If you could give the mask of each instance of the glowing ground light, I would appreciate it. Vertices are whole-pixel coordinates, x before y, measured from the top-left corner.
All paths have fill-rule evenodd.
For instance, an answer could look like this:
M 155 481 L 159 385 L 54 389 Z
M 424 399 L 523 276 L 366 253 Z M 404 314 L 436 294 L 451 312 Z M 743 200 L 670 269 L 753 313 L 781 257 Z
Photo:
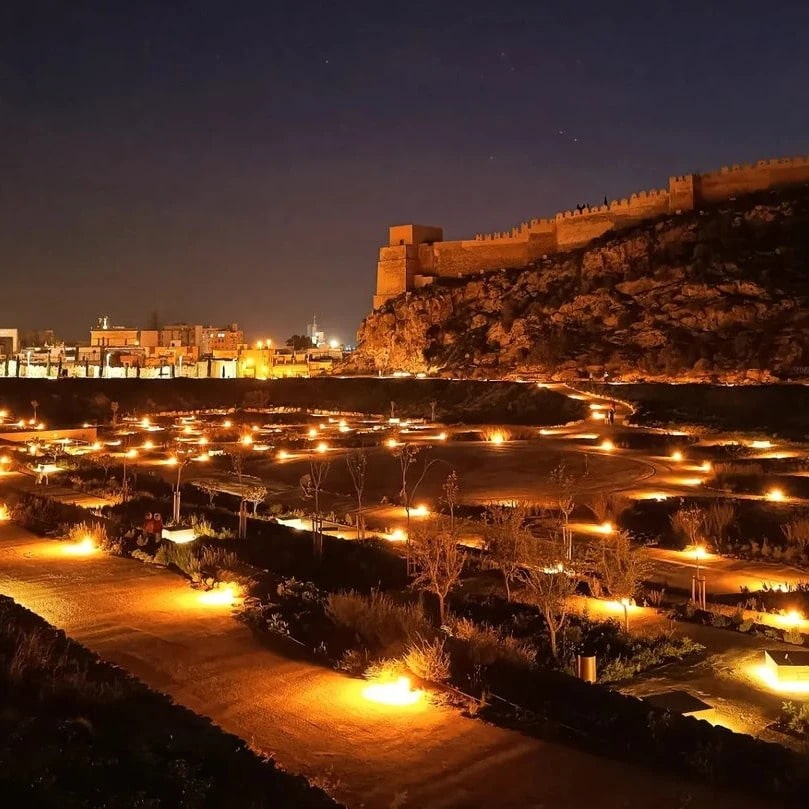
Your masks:
M 229 430 L 232 426 L 232 422 L 229 420 L 225 420 L 223 423 L 222 427 Z
M 700 469 L 705 472 L 711 472 L 713 467 L 710 461 L 705 461 L 700 465 Z
M 671 453 L 670 457 L 672 461 L 677 462 L 682 462 L 684 457 L 682 452 L 680 450 L 676 450 Z
M 318 430 L 315 428 L 310 428 L 308 431 L 308 437 L 310 438 L 314 438 L 318 435 Z
M 768 449 L 772 447 L 772 443 L 768 440 L 756 440 L 751 442 L 750 447 L 757 449 Z
M 438 440 L 442 441 L 446 441 L 447 437 L 447 433 L 446 432 L 442 432 L 437 435 Z
M 607 535 L 613 533 L 615 529 L 613 523 L 606 521 L 597 526 L 597 532 Z
M 501 432 L 495 432 L 488 439 L 490 443 L 497 445 L 503 444 L 506 439 L 505 435 Z
M 387 447 L 393 449 L 397 447 L 399 443 L 393 438 L 389 438 L 386 442 Z
M 280 450 L 277 454 L 277 458 L 280 460 L 284 460 L 288 459 L 289 455 L 289 453 L 285 450 Z
M 601 450 L 609 452 L 615 449 L 614 443 L 609 439 L 605 439 L 599 444 Z
M 220 588 L 211 590 L 200 593 L 199 598 L 200 603 L 213 606 L 228 606 L 233 604 L 237 596 L 234 588 L 230 586 Z
M 428 506 L 421 504 L 416 506 L 410 511 L 413 516 L 423 517 L 421 516 L 428 516 L 430 512 Z
M 317 444 L 316 450 L 318 453 L 323 454 L 327 452 L 329 447 L 328 446 L 325 442 L 321 442 Z
M 786 498 L 782 489 L 776 488 L 771 488 L 765 495 L 765 499 L 771 502 L 781 502 Z
M 143 449 L 150 450 L 154 448 L 154 443 L 150 440 L 146 440 L 143 445 Z
M 179 462 L 178 458 L 175 456 L 170 457 L 165 460 L 166 465 L 172 466 L 176 466 Z
M 151 423 L 149 418 L 143 418 L 140 423 L 142 428 L 147 429 L 150 425 Z
M 747 673 L 760 682 L 772 691 L 776 691 L 781 694 L 809 694 L 809 679 L 781 679 L 778 674 L 777 667 L 766 662 L 747 667 Z
M 392 531 L 388 536 L 389 540 L 394 542 L 403 541 L 406 539 L 406 533 L 402 529 L 398 528 Z
M 91 555 L 98 551 L 98 550 L 91 537 L 87 536 L 77 543 L 72 543 L 66 544 L 63 548 L 64 555 L 75 556 L 86 556 Z
M 790 610 L 785 614 L 778 617 L 779 622 L 791 627 L 799 627 L 805 620 L 803 614 L 797 610 Z
M 362 692 L 364 697 L 370 701 L 393 706 L 407 706 L 415 704 L 423 698 L 423 691 L 412 689 L 409 678 L 403 676 L 394 681 L 383 683 L 371 683 Z

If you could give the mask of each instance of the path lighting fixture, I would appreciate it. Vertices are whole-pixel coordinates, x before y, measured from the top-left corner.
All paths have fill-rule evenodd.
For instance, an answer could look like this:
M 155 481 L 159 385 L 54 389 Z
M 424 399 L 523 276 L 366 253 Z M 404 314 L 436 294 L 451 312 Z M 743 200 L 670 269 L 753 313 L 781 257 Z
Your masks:
M 81 541 L 74 543 L 66 543 L 63 549 L 64 555 L 75 556 L 86 556 L 94 554 L 98 549 L 94 543 L 92 538 L 89 535 L 84 537 Z
M 241 437 L 240 442 L 243 446 L 248 446 L 253 444 L 253 437 L 248 434 L 246 434 Z
M 308 431 L 308 437 L 311 439 L 317 437 L 318 432 L 317 428 L 311 427 Z
M 682 462 L 684 457 L 682 451 L 676 450 L 672 452 L 670 457 L 672 461 L 677 462 L 677 463 Z
M 712 466 L 711 462 L 706 460 L 701 464 L 700 469 L 704 472 L 708 473 L 712 471 Z
M 280 450 L 277 454 L 277 458 L 280 460 L 285 460 L 289 457 L 289 453 L 285 450 Z
M 439 441 L 446 441 L 447 439 L 447 433 L 445 432 L 440 432 L 437 437 Z
M 143 449 L 148 450 L 150 450 L 154 448 L 154 443 L 150 440 L 146 440 L 143 445 Z
M 410 511 L 413 516 L 421 517 L 428 516 L 430 513 L 428 506 L 424 504 L 421 504 L 416 506 Z
M 794 609 L 789 611 L 784 615 L 779 617 L 781 622 L 791 627 L 798 627 L 806 620 L 800 611 Z
M 394 542 L 405 541 L 407 537 L 404 531 L 400 528 L 395 528 L 389 535 L 389 540 Z
M 398 445 L 398 443 L 395 438 L 389 438 L 386 442 L 387 447 L 391 449 L 395 449 Z
M 751 448 L 760 449 L 768 449 L 772 447 L 772 442 L 768 440 L 755 440 L 750 443 Z
M 603 439 L 599 445 L 601 450 L 608 452 L 613 451 L 615 448 L 613 441 L 609 439 Z
M 370 683 L 363 691 L 363 696 L 370 701 L 395 706 L 407 706 L 412 705 L 420 701 L 424 695 L 421 690 L 414 690 L 408 677 L 402 676 L 393 681 Z
M 779 488 L 772 488 L 765 494 L 765 499 L 771 502 L 780 502 L 784 501 L 785 497 L 783 490 Z
M 501 432 L 494 432 L 489 438 L 490 443 L 497 445 L 503 444 L 505 441 L 505 435 Z
M 610 521 L 605 521 L 597 527 L 599 532 L 607 535 L 613 533 L 615 529 L 614 525 Z
M 201 436 L 198 442 L 200 446 L 205 446 L 209 443 L 207 437 L 203 436 Z
M 328 449 L 328 445 L 324 442 L 319 442 L 316 448 L 316 449 L 318 453 L 322 454 L 326 453 Z
M 150 420 L 148 417 L 144 417 L 141 421 L 141 427 L 145 429 L 149 428 L 151 424 Z
M 231 586 L 223 587 L 206 591 L 200 594 L 199 599 L 200 603 L 216 606 L 227 606 L 232 605 L 237 597 L 235 589 Z
M 230 429 L 232 426 L 232 421 L 228 419 L 223 422 L 222 426 L 226 429 Z

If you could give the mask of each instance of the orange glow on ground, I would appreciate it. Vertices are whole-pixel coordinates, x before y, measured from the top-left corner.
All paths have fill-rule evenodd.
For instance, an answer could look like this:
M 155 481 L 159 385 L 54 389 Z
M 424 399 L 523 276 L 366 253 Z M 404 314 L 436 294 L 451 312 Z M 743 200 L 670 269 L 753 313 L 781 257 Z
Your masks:
M 392 532 L 386 536 L 390 541 L 397 542 L 405 541 L 407 538 L 406 532 L 399 528 L 392 530 Z
M 809 680 L 780 680 L 772 669 L 766 663 L 762 663 L 749 666 L 746 671 L 751 677 L 765 686 L 770 690 L 780 694 L 805 694 L 809 695 Z
M 277 454 L 277 458 L 280 460 L 284 460 L 288 459 L 289 455 L 289 453 L 288 452 L 284 450 L 280 450 Z
M 64 555 L 73 556 L 88 556 L 96 553 L 99 549 L 94 543 L 91 537 L 87 536 L 78 543 L 66 543 L 62 548 Z
M 233 604 L 237 598 L 237 594 L 234 588 L 230 586 L 224 587 L 203 592 L 199 594 L 199 602 L 203 604 L 214 606 L 228 606 Z
M 385 683 L 370 683 L 363 691 L 363 696 L 370 701 L 395 706 L 407 706 L 412 705 L 420 701 L 424 695 L 421 690 L 412 690 L 409 678 L 403 676 L 394 681 Z
M 615 446 L 613 442 L 609 439 L 604 439 L 599 446 L 603 451 L 609 452 L 614 450 Z
M 682 462 L 684 457 L 682 452 L 680 450 L 676 450 L 671 453 L 670 457 L 672 461 L 677 462 Z
M 420 504 L 411 509 L 411 515 L 418 517 L 427 517 L 430 513 L 428 506 L 424 504 Z
M 328 446 L 325 442 L 321 442 L 317 445 L 316 449 L 318 453 L 323 454 L 327 452 L 329 448 Z
M 506 440 L 506 436 L 501 432 L 495 432 L 488 437 L 488 442 L 498 445 L 504 443 Z
M 785 500 L 785 496 L 783 490 L 776 488 L 771 488 L 765 495 L 765 499 L 771 502 L 781 502 Z

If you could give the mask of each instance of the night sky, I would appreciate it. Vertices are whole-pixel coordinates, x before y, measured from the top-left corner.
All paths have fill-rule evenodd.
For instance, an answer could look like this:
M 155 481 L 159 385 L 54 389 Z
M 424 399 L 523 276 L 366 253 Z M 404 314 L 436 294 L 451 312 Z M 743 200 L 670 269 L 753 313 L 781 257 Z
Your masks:
M 525 219 L 665 185 L 669 174 L 809 152 L 809 2 L 571 1 L 295 2 L 50 2 L 0 3 L 0 327 L 54 328 L 61 337 L 87 339 L 90 323 L 105 312 L 116 322 L 145 325 L 155 309 L 164 322 L 239 322 L 251 336 L 283 339 L 317 316 L 328 335 L 351 341 L 371 302 L 377 253 L 389 224 L 412 221 L 443 226 L 448 239 L 508 228 Z

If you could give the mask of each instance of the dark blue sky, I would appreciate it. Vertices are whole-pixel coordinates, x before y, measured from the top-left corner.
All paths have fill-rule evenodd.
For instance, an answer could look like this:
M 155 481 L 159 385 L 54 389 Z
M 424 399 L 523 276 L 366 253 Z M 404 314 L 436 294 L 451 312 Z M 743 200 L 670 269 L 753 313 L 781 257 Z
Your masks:
M 509 227 L 528 218 L 665 184 L 668 175 L 761 158 L 809 153 L 809 3 L 744 1 L 551 2 L 306 2 L 45 2 L 8 0 L 0 6 L 0 326 L 55 329 L 64 337 L 83 337 L 98 313 L 137 325 L 156 309 L 164 321 L 240 322 L 250 334 L 281 339 L 304 328 L 315 311 L 328 334 L 350 340 L 371 302 L 377 250 L 390 223 L 413 221 L 442 226 L 449 238 Z

